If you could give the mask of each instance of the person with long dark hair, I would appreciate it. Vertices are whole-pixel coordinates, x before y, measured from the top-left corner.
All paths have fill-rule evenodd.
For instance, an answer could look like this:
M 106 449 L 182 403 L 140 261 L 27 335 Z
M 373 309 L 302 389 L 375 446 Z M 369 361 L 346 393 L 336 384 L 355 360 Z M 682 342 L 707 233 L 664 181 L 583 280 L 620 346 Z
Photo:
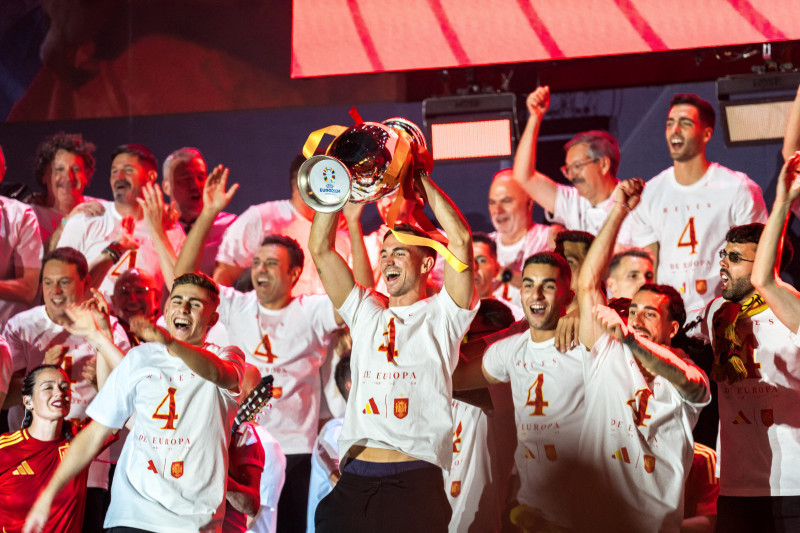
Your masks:
M 41 365 L 31 370 L 23 380 L 22 393 L 25 416 L 20 430 L 0 436 L 0 502 L 0 522 L 7 533 L 21 531 L 28 511 L 40 491 L 48 482 L 59 465 L 77 429 L 76 425 L 65 419 L 70 409 L 70 380 L 62 369 L 54 365 Z M 43 531 L 80 532 L 82 528 L 87 484 L 88 469 L 84 469 L 81 473 L 70 481 L 54 501 L 51 514 Z

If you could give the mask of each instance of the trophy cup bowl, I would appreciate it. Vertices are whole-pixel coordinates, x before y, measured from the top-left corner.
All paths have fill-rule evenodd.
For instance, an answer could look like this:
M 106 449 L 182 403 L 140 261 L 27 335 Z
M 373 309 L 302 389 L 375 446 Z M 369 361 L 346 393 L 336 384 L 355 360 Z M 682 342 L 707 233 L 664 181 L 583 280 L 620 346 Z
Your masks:
M 396 146 L 401 143 L 400 134 L 394 128 L 383 124 L 371 122 L 364 122 L 346 130 L 334 139 L 324 155 L 313 156 L 303 163 L 298 173 L 298 186 L 301 196 L 308 205 L 319 212 L 333 212 L 339 210 L 348 201 L 358 204 L 373 202 L 393 192 L 399 185 L 403 174 L 408 166 L 405 161 L 394 161 Z M 398 172 L 386 172 L 392 167 Z

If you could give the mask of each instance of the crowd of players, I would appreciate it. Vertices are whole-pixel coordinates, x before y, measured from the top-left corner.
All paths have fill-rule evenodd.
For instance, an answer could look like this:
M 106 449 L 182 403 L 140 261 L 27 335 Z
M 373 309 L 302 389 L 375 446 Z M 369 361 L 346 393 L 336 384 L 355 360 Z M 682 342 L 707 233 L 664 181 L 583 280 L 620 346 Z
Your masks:
M 414 155 L 413 183 L 447 237 L 446 261 L 428 246 L 430 235 L 404 222 L 362 235 L 362 206 L 348 204 L 341 213 L 317 214 L 301 200 L 296 181 L 301 155 L 291 165 L 292 198 L 252 206 L 238 217 L 224 211 L 238 188 L 221 165 L 210 171 L 195 148 L 179 148 L 164 161 L 159 186 L 157 160 L 145 146 L 126 144 L 111 153 L 111 201 L 84 197 L 83 190 L 95 171 L 94 147 L 78 135 L 57 134 L 45 140 L 36 153 L 35 178 L 43 191 L 22 201 L 0 198 L 0 397 L 5 435 L 0 436 L 0 524 L 4 531 L 414 531 L 800 531 L 800 425 L 794 408 L 800 397 L 800 295 L 776 273 L 792 256 L 783 236 L 793 202 L 800 193 L 800 95 L 789 120 L 774 207 L 768 216 L 760 188 L 745 175 L 708 161 L 704 152 L 716 126 L 713 106 L 692 94 L 675 95 L 667 112 L 666 139 L 674 165 L 649 181 L 618 179 L 619 147 L 607 131 L 581 132 L 565 145 L 564 186 L 536 171 L 537 136 L 551 98 L 547 87 L 539 87 L 526 99 L 530 115 L 512 167 L 494 176 L 487 201 L 495 233 L 473 233 L 456 206 L 430 178 L 431 160 L 423 150 Z M 270 408 L 237 423 L 269 374 L 274 378 Z M 550 226 L 532 222 L 534 201 L 548 211 Z M 394 197 L 377 202 L 384 221 Z

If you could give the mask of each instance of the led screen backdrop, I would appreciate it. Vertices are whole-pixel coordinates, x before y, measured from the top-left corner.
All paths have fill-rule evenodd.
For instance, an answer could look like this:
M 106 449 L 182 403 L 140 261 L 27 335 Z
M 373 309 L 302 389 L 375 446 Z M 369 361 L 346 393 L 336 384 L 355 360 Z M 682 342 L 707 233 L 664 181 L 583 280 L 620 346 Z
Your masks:
M 291 73 L 294 78 L 360 73 L 422 69 L 648 52 L 795 39 L 800 38 L 800 19 L 797 0 L 545 0 L 406 0 L 399 2 L 368 0 L 293 0 Z

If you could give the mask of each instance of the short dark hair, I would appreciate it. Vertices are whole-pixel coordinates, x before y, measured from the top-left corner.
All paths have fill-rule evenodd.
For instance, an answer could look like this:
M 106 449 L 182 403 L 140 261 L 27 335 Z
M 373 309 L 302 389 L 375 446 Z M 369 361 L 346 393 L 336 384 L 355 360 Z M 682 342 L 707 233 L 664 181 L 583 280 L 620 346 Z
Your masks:
M 290 164 L 289 173 L 289 178 L 291 187 L 296 186 L 298 173 L 301 166 L 306 160 L 305 156 L 301 153 L 298 153 L 293 159 Z
M 350 368 L 351 352 L 352 351 L 348 350 L 343 352 L 339 361 L 336 365 L 334 371 L 334 377 L 337 388 L 344 398 L 348 401 L 349 392 L 346 386 L 351 380 L 351 370 Z
M 681 295 L 674 287 L 664 284 L 646 283 L 640 287 L 639 292 L 644 291 L 650 292 L 666 296 L 668 299 L 668 311 L 670 315 L 670 320 L 676 320 L 682 329 L 686 319 L 686 313 L 684 303 Z
M 612 176 L 616 177 L 621 159 L 619 146 L 617 140 L 609 132 L 601 130 L 584 131 L 577 134 L 564 145 L 564 152 L 568 151 L 571 147 L 580 144 L 586 144 L 591 157 L 598 159 L 608 156 L 610 163 L 609 171 Z
M 158 170 L 158 165 L 157 160 L 153 153 L 145 146 L 138 144 L 124 144 L 119 146 L 111 153 L 111 162 L 120 154 L 128 154 L 137 157 L 140 163 L 149 170 L 157 172 Z
M 285 235 L 275 234 L 269 234 L 262 240 L 261 247 L 268 245 L 278 245 L 284 247 L 288 252 L 290 260 L 290 268 L 299 267 L 302 271 L 304 264 L 304 252 L 296 240 Z
M 588 232 L 576 230 L 566 230 L 558 233 L 555 239 L 555 248 L 554 252 L 562 256 L 564 255 L 564 242 L 572 242 L 585 243 L 587 250 L 590 247 L 595 238 L 595 236 Z
M 713 130 L 715 126 L 716 113 L 712 105 L 707 101 L 692 93 L 678 93 L 673 96 L 670 102 L 670 109 L 676 105 L 687 104 L 696 108 L 703 126 L 711 127 Z
M 647 260 L 653 265 L 653 259 L 652 255 L 648 250 L 640 248 L 630 248 L 615 254 L 611 259 L 607 272 L 607 278 L 611 276 L 614 271 L 618 268 L 622 260 L 626 257 L 639 257 Z
M 83 279 L 88 275 L 89 270 L 87 261 L 84 255 L 79 251 L 71 247 L 60 247 L 52 250 L 44 255 L 42 262 L 42 269 L 49 262 L 54 260 L 69 264 L 74 265 L 80 278 Z
M 751 243 L 757 246 L 763 232 L 765 226 L 761 223 L 752 223 L 738 226 L 732 226 L 726 234 L 726 242 L 737 244 L 746 244 Z M 789 239 L 784 239 L 781 254 L 780 270 L 783 271 L 786 266 L 791 263 L 793 256 L 793 247 Z
M 556 267 L 559 271 L 559 285 L 563 282 L 566 283 L 565 288 L 569 289 L 570 287 L 572 274 L 569 264 L 563 256 L 555 252 L 544 251 L 534 254 L 526 259 L 523 266 L 523 272 L 528 265 L 537 264 L 543 264 Z
M 497 259 L 497 245 L 494 239 L 493 239 L 487 234 L 483 232 L 474 232 L 472 238 L 473 244 L 478 242 L 486 244 L 489 248 L 490 254 L 492 258 Z
M 193 285 L 206 290 L 212 295 L 212 300 L 216 306 L 219 305 L 220 299 L 220 291 L 216 282 L 205 274 L 201 272 L 185 273 L 174 280 L 170 294 L 174 293 L 177 286 L 184 285 Z
M 68 134 L 63 132 L 59 132 L 47 138 L 38 145 L 34 158 L 34 174 L 36 181 L 40 186 L 45 187 L 45 176 L 48 170 L 49 165 L 53 162 L 58 151 L 63 150 L 74 154 L 82 159 L 85 170 L 87 181 L 91 181 L 95 171 L 95 159 L 92 154 L 97 149 L 93 143 L 83 140 L 81 134 Z
M 425 238 L 430 238 L 425 232 L 407 223 L 397 223 L 393 228 L 395 232 L 406 233 Z M 437 254 L 433 248 L 426 246 L 414 246 L 419 249 L 424 256 L 435 258 Z M 392 230 L 388 230 L 384 235 L 383 241 L 392 234 Z
M 480 317 L 484 324 L 490 326 L 491 330 L 496 332 L 507 328 L 515 322 L 514 315 L 508 306 L 501 301 L 491 298 L 481 299 L 479 308 L 473 322 Z

